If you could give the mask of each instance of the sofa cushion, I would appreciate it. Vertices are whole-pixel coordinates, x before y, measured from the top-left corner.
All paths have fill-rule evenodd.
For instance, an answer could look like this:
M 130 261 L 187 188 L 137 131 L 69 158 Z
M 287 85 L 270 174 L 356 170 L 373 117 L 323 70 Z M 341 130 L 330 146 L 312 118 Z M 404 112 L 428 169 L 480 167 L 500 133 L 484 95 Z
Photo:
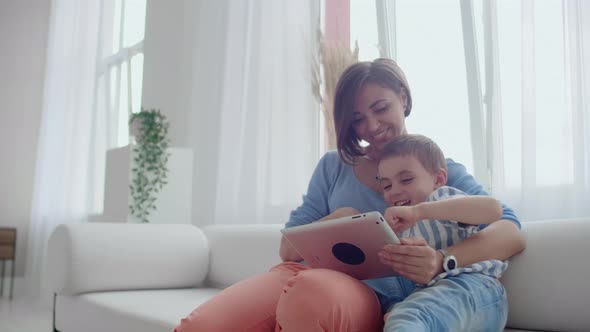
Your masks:
M 213 225 L 204 227 L 203 230 L 208 240 L 210 253 L 209 262 L 209 272 L 206 279 L 209 286 L 223 288 L 254 275 L 268 271 L 273 266 L 280 263 L 279 251 L 281 235 L 280 231 L 285 225 L 279 224 L 265 225 Z
M 64 295 L 59 295 L 56 300 L 56 327 L 59 331 L 112 332 L 128 332 L 132 331 L 153 332 L 171 331 L 179 324 L 181 319 L 185 317 L 199 305 L 219 292 L 219 289 L 208 288 L 190 289 L 149 290 L 135 291 L 124 291 L 89 293 L 74 296 Z

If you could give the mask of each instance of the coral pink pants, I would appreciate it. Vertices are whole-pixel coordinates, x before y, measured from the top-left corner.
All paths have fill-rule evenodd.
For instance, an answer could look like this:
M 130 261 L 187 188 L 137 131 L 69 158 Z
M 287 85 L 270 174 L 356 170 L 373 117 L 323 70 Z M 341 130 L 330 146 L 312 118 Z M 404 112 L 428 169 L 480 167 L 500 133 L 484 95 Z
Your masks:
M 312 269 L 302 264 L 291 262 L 284 262 L 272 268 L 269 272 L 249 278 L 229 287 L 196 309 L 176 327 L 175 332 L 195 332 L 258 331 L 310 332 L 321 331 L 364 332 L 381 331 L 383 323 L 379 301 L 373 291 L 361 281 L 339 272 L 323 269 Z

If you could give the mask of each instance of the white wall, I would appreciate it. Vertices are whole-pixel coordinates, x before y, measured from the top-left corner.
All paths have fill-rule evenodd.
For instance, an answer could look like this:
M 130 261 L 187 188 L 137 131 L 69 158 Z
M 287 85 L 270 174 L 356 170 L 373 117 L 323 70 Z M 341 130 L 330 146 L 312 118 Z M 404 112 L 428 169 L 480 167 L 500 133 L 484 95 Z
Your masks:
M 2 119 L 0 123 L 0 155 L 2 159 L 0 166 L 0 227 L 16 227 L 18 232 L 17 247 L 17 276 L 23 276 L 25 263 L 27 234 L 29 228 L 36 157 L 41 115 L 41 109 L 50 5 L 50 0 L 0 0 L 0 103 Z
M 187 66 L 186 56 L 191 46 L 185 42 L 184 16 L 185 0 L 157 1 L 147 0 L 146 23 L 144 45 L 144 68 L 142 100 L 142 106 L 149 109 L 153 108 L 160 109 L 167 117 L 171 125 L 169 133 L 172 146 L 188 146 L 187 135 L 187 111 L 183 110 L 186 106 L 186 94 L 182 89 L 188 86 L 184 81 L 188 79 L 187 75 L 190 70 Z

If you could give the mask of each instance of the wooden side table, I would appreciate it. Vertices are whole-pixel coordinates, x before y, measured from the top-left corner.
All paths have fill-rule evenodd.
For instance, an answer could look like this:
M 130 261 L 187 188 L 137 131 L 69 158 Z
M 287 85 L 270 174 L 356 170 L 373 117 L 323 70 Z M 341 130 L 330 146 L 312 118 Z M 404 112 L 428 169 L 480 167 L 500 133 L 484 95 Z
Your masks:
M 4 286 L 5 264 L 7 260 L 11 261 L 11 277 L 9 298 L 12 300 L 13 296 L 13 291 L 15 268 L 15 259 L 17 231 L 16 228 L 10 228 L 0 227 L 0 260 L 2 264 L 0 282 L 0 296 L 3 296 L 4 292 Z

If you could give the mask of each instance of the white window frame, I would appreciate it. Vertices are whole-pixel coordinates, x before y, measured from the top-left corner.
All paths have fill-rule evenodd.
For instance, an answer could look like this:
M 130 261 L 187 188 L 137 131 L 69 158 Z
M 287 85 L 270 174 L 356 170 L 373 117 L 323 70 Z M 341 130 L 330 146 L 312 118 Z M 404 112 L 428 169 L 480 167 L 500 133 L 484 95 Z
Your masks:
M 376 0 L 376 12 L 379 43 L 381 47 L 381 56 L 393 59 L 397 59 L 396 36 L 396 24 L 395 20 L 396 16 L 396 0 Z
M 477 38 L 474 21 L 474 14 L 471 0 L 460 0 L 464 45 L 467 86 L 470 120 L 470 133 L 472 148 L 474 175 L 489 192 L 491 188 L 491 171 L 492 161 L 491 134 L 492 106 L 493 95 L 492 84 L 486 84 L 486 111 L 484 115 L 484 100 L 482 96 L 481 81 L 477 48 Z M 396 0 L 376 0 L 379 39 L 384 56 L 396 59 L 397 50 L 396 45 Z M 486 40 L 485 50 L 486 54 L 486 83 L 493 82 L 493 61 L 489 63 L 487 59 L 493 59 L 491 53 L 493 47 L 485 36 Z M 492 23 L 492 16 L 484 20 L 484 25 Z M 492 32 L 489 26 L 484 29 L 487 36 Z M 494 6 L 487 1 L 488 6 Z
M 106 134 L 109 140 L 116 139 L 116 135 L 113 135 L 112 130 L 119 128 L 120 110 L 121 87 L 122 77 L 122 68 L 125 63 L 128 66 L 125 74 L 127 77 L 127 119 L 134 112 L 139 112 L 140 110 L 133 110 L 133 88 L 132 59 L 136 56 L 144 53 L 144 39 L 128 47 L 123 47 L 125 30 L 125 7 L 126 0 L 121 0 L 120 5 L 121 12 L 119 26 L 118 47 L 119 51 L 105 57 L 102 53 L 102 49 L 99 48 L 99 56 L 97 61 L 95 99 L 99 97 L 98 95 L 100 80 L 103 79 L 104 96 L 106 111 L 105 117 L 107 123 L 106 130 Z M 101 7 L 101 22 L 99 39 L 102 46 L 104 37 L 103 33 L 114 26 L 114 16 L 104 17 L 106 15 L 104 7 Z M 113 69 L 116 69 L 115 92 L 114 100 L 111 94 L 111 74 Z M 114 119 L 110 117 L 114 115 Z

